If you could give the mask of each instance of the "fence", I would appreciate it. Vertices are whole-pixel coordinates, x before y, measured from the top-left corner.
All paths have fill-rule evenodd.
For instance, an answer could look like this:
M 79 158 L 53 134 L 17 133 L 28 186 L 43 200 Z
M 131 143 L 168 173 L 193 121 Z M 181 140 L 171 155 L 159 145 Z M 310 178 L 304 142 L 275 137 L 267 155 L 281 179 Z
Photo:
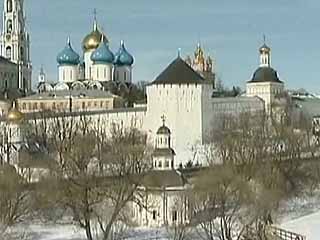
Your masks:
M 273 236 L 277 237 L 280 240 L 306 240 L 306 237 L 302 235 L 292 232 L 286 230 L 273 226 L 269 226 L 268 228 L 268 232 Z

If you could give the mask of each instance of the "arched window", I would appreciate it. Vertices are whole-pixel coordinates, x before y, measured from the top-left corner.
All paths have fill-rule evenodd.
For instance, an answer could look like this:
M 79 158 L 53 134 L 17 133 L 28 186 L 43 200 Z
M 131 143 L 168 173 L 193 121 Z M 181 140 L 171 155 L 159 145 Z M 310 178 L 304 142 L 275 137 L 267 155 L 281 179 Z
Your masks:
M 12 21 L 10 18 L 7 22 L 7 33 L 9 33 L 9 35 L 12 31 Z
M 6 49 L 6 57 L 9 59 L 11 59 L 12 55 L 12 50 L 11 46 L 8 46 Z
M 104 78 L 108 77 L 105 75 L 107 75 L 106 72 L 106 68 L 104 68 Z
M 126 83 L 127 77 L 126 72 L 124 72 L 124 80 Z
M 12 0 L 7 0 L 7 12 L 12 12 Z
M 24 49 L 22 46 L 20 49 L 20 56 L 23 61 L 24 59 Z

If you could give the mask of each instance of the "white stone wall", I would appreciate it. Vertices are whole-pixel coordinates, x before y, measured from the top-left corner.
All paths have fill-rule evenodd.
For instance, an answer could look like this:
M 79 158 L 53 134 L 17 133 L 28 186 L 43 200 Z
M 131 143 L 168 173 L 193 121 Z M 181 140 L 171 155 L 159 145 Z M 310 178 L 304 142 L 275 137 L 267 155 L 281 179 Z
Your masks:
M 133 82 L 132 81 L 132 66 L 115 66 L 114 69 L 114 74 L 113 79 L 118 82 L 129 83 Z
M 152 139 L 156 138 L 156 131 L 162 123 L 160 118 L 165 115 L 166 121 L 166 126 L 172 131 L 171 139 L 172 147 L 176 153 L 175 166 L 176 168 L 181 164 L 185 165 L 190 160 L 192 160 L 192 149 L 195 144 L 202 141 L 202 126 L 201 101 L 205 94 L 204 92 L 208 90 L 207 85 L 199 84 L 191 84 L 187 85 L 169 84 L 164 85 L 162 84 L 157 84 L 147 86 L 147 116 L 146 127 Z
M 112 81 L 113 65 L 111 64 L 93 64 L 92 67 L 92 79 L 98 81 Z
M 262 98 L 265 103 L 265 109 L 268 114 L 271 110 L 271 106 L 274 100 L 276 95 L 281 94 L 284 90 L 284 85 L 283 83 L 271 82 L 248 82 L 246 88 L 247 88 L 246 93 L 247 96 L 252 97 L 256 96 Z
M 58 67 L 59 77 L 59 82 L 74 82 L 78 80 L 79 76 L 79 69 L 77 65 L 62 65 Z
M 91 51 L 86 51 L 84 54 L 85 70 L 85 79 L 90 80 L 92 79 L 92 76 L 93 72 L 92 67 L 93 63 L 91 59 L 91 56 L 94 51 L 95 50 L 89 50 Z
M 138 226 L 153 227 L 159 227 L 163 226 L 167 224 L 170 226 L 175 224 L 184 223 L 189 221 L 188 216 L 187 200 L 184 194 L 185 189 L 182 187 L 178 187 L 170 189 L 168 187 L 166 191 L 158 191 L 144 192 L 143 195 L 144 196 L 143 201 L 145 205 L 144 207 L 140 206 L 136 203 L 132 203 L 132 219 Z

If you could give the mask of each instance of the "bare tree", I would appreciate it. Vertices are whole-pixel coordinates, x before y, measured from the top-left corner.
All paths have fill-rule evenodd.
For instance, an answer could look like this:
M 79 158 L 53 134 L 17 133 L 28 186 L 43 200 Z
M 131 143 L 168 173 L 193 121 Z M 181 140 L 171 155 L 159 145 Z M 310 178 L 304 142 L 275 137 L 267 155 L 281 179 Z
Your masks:
M 115 237 L 115 234 L 111 234 L 120 223 L 129 224 L 130 220 L 128 215 L 126 209 L 131 201 L 138 201 L 135 194 L 145 172 L 150 167 L 146 136 L 134 127 L 127 128 L 114 124 L 108 133 L 106 126 L 100 121 L 93 121 L 89 118 L 85 116 L 80 116 L 75 119 L 75 117 L 63 118 L 58 117 L 50 120 L 51 124 L 50 130 L 48 134 L 48 142 L 53 146 L 53 150 L 57 160 L 55 168 L 51 169 L 53 174 L 46 180 L 51 182 L 52 189 L 41 188 L 40 194 L 45 196 L 46 206 L 50 206 L 50 203 L 57 204 L 60 208 L 68 210 L 65 213 L 70 213 L 75 223 L 84 229 L 88 240 L 92 240 L 99 236 L 99 238 L 104 240 Z M 46 185 L 43 181 L 42 186 Z
M 32 212 L 31 203 L 31 195 L 29 190 L 24 179 L 17 173 L 14 167 L 7 164 L 0 165 L 0 236 L 5 236 L 8 229 L 13 226 L 26 220 L 30 217 Z

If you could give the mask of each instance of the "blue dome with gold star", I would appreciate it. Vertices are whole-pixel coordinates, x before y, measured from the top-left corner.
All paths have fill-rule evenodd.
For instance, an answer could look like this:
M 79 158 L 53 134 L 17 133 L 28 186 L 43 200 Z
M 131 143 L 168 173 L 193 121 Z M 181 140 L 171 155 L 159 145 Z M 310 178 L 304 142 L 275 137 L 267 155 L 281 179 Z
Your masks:
M 102 39 L 100 43 L 98 48 L 93 52 L 91 56 L 91 60 L 95 63 L 113 63 L 114 59 L 115 59 L 114 55 L 110 49 L 109 48 L 108 43 L 105 42 L 102 37 Z
M 73 49 L 71 45 L 70 39 L 68 37 L 67 43 L 64 49 L 59 53 L 57 57 L 57 61 L 59 65 L 78 65 L 80 61 L 80 57 Z
M 126 49 L 123 41 L 121 41 L 120 47 L 118 51 L 115 56 L 114 64 L 118 66 L 130 66 L 134 63 L 134 59 L 133 57 Z

